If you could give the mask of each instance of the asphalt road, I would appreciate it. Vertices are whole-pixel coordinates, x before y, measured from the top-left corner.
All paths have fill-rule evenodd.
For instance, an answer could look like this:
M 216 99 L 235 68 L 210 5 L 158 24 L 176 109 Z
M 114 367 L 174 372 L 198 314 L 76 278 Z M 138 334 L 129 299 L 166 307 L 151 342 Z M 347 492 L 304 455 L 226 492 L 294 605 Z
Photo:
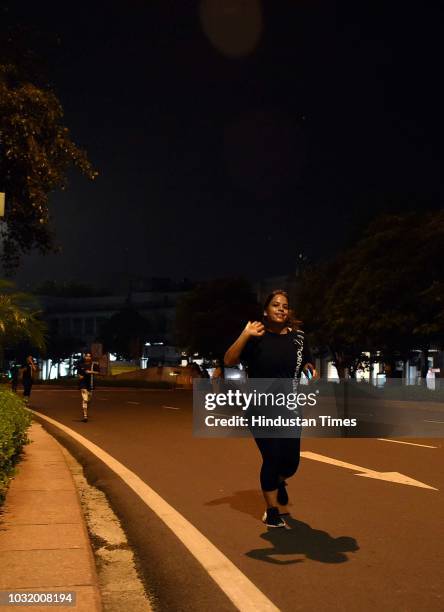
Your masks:
M 288 521 L 289 529 L 267 530 L 259 520 L 264 506 L 259 489 L 260 456 L 252 439 L 205 439 L 192 436 L 192 401 L 190 392 L 129 389 L 97 389 L 88 424 L 81 422 L 80 393 L 70 389 L 32 390 L 31 407 L 82 434 L 134 472 L 210 540 L 280 610 L 331 611 L 373 610 L 432 611 L 444 610 L 444 446 L 442 438 L 402 439 L 410 445 L 374 439 L 304 439 L 302 446 L 305 453 L 297 475 L 288 482 L 292 516 Z M 119 516 L 137 553 L 142 574 L 157 599 L 161 610 L 234 610 L 234 606 L 182 544 L 152 511 L 96 458 L 48 424 L 47 429 L 63 439 L 84 465 L 89 480 L 105 491 Z M 435 489 L 403 484 L 374 476 L 379 472 L 396 472 Z M 371 471 L 365 477 L 357 476 L 357 466 Z

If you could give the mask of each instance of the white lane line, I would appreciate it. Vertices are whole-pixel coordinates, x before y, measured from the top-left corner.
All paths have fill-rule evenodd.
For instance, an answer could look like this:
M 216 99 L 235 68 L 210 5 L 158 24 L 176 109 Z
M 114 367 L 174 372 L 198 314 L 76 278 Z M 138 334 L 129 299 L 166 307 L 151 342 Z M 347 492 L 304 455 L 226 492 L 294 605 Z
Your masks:
M 437 423 L 444 424 L 444 421 L 432 420 L 424 420 L 424 422 L 435 423 Z
M 390 439 L 379 438 L 376 440 L 387 442 L 402 444 L 415 446 L 429 448 L 435 449 L 439 447 L 428 445 L 422 444 L 396 440 Z
M 140 404 L 140 402 L 134 401 L 126 401 L 127 404 L 131 404 L 138 405 Z
M 279 612 L 279 609 L 220 551 L 198 530 L 173 507 L 161 497 L 138 476 L 102 449 L 83 436 L 68 427 L 41 413 L 33 410 L 33 413 L 62 430 L 76 440 L 101 460 L 123 480 L 160 519 L 169 527 L 176 536 L 203 567 L 232 602 L 241 612 Z
M 438 491 L 436 488 L 411 478 L 398 472 L 381 472 L 352 464 L 309 451 L 304 451 L 299 454 L 305 458 L 330 464 L 339 467 L 351 469 L 360 473 L 354 475 L 365 477 L 407 485 Z
M 172 406 L 169 406 L 163 405 L 162 408 L 172 410 L 180 410 L 180 408 Z

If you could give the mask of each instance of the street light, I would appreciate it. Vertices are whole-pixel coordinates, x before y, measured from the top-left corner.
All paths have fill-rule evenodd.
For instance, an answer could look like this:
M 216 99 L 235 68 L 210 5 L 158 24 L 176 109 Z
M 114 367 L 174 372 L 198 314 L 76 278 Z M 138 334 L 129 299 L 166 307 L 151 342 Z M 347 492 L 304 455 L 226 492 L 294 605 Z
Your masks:
M 5 209 L 5 193 L 1 192 L 0 193 L 0 217 L 4 217 Z

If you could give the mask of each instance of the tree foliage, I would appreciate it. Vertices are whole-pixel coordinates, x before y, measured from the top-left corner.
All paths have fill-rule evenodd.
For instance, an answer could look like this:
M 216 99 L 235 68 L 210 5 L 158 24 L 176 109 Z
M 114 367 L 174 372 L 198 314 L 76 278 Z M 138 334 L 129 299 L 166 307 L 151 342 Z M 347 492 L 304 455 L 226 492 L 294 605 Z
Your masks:
M 143 347 L 150 330 L 150 322 L 131 306 L 126 306 L 107 320 L 103 325 L 100 334 L 100 338 L 104 345 L 105 351 L 116 354 L 126 359 L 137 359 L 142 355 Z
M 0 280 L 0 350 L 16 345 L 22 342 L 27 342 L 36 349 L 45 349 L 45 342 L 46 326 L 40 318 L 40 311 L 34 297 L 28 294 L 16 291 L 14 284 L 8 281 Z
M 53 364 L 57 365 L 70 358 L 74 353 L 78 353 L 82 350 L 84 343 L 80 339 L 69 336 L 59 336 L 54 333 L 50 333 L 47 340 L 47 344 L 43 355 L 48 359 L 50 359 Z
M 48 205 L 50 194 L 56 190 L 65 188 L 67 183 L 67 172 L 70 166 L 74 166 L 91 179 L 95 178 L 96 174 L 87 158 L 86 154 L 72 142 L 68 128 L 63 124 L 63 110 L 60 102 L 52 90 L 40 82 L 37 73 L 30 68 L 29 61 L 20 66 L 20 57 L 28 57 L 17 52 L 18 43 L 12 32 L 3 32 L 0 47 L 2 54 L 0 61 L 0 190 L 6 193 L 6 213 L 0 224 L 0 230 L 3 242 L 2 260 L 6 271 L 13 271 L 20 262 L 21 255 L 35 248 L 44 254 L 55 249 L 55 238 L 51 229 Z
M 249 284 L 242 279 L 223 279 L 202 283 L 188 293 L 178 305 L 176 313 L 176 336 L 178 345 L 183 349 L 191 353 L 198 353 L 206 357 L 221 358 L 230 345 L 240 333 L 248 320 L 257 318 L 260 312 L 256 297 Z
M 442 264 L 444 245 L 444 211 L 434 212 L 385 215 L 371 223 L 364 235 L 356 244 L 337 256 L 333 261 L 313 268 L 306 272 L 298 293 L 299 310 L 320 346 L 328 346 L 338 366 L 354 369 L 362 359 L 362 351 L 381 352 L 388 361 L 395 356 L 406 359 L 412 349 L 424 348 L 431 344 L 444 345 L 444 270 Z

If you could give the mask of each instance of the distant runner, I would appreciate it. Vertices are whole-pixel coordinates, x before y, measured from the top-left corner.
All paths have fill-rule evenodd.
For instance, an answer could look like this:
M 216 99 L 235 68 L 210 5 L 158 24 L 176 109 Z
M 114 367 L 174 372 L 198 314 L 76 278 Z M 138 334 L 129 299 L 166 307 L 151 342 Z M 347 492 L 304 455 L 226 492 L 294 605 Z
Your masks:
M 86 352 L 82 361 L 80 361 L 77 367 L 77 372 L 79 379 L 79 388 L 81 392 L 83 416 L 83 422 L 88 422 L 88 411 L 92 398 L 92 393 L 94 386 L 94 375 L 100 375 L 99 367 L 97 363 L 92 361 L 92 356 L 90 352 Z
M 20 376 L 21 376 L 20 367 L 17 363 L 14 363 L 10 369 L 11 377 L 11 390 L 15 393 L 17 393 L 18 384 Z
M 31 393 L 32 386 L 35 379 L 37 375 L 38 370 L 37 366 L 34 361 L 33 357 L 30 354 L 26 359 L 26 363 L 22 370 L 22 376 L 23 392 L 25 403 L 28 404 Z

